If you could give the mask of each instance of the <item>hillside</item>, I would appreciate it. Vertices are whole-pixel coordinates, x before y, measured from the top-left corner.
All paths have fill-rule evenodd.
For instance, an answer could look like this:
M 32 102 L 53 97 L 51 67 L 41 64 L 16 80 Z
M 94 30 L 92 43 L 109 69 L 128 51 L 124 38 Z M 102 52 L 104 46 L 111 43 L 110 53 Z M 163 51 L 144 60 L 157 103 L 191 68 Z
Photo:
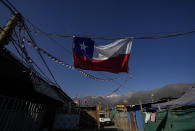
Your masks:
M 139 104 L 139 100 L 140 101 L 144 104 L 148 103 L 152 103 L 165 99 L 173 99 L 181 97 L 189 87 L 195 87 L 195 83 L 191 84 L 187 84 L 182 83 L 178 84 L 170 84 L 165 86 L 161 88 L 153 89 L 155 90 L 143 91 L 133 92 L 129 92 L 125 94 L 119 95 L 103 96 L 89 96 L 81 98 L 78 98 L 81 107 L 82 106 L 96 106 L 97 104 L 101 105 L 102 108 L 111 108 L 115 106 L 117 104 L 122 104 L 124 100 L 126 100 L 128 101 L 128 105 L 137 104 Z

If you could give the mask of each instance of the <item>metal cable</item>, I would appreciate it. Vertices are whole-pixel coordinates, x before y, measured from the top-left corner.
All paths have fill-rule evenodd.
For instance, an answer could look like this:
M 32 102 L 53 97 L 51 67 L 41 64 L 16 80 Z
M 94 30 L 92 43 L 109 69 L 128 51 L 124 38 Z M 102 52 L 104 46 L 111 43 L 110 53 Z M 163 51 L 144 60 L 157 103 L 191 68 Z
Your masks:
M 5 2 L 2 0 L 0 0 L 0 3 L 1 1 L 3 5 L 9 9 L 12 14 L 16 14 L 15 13 L 11 7 Z
M 13 47 L 14 46 L 18 53 L 22 58 L 25 59 L 24 56 L 19 51 L 16 46 L 18 46 L 21 51 L 21 47 L 19 46 L 19 43 L 17 43 L 16 41 L 12 41 Z M 32 64 L 34 64 L 36 67 L 40 72 L 47 79 L 47 81 L 50 81 L 46 74 L 41 69 L 34 61 L 32 61 Z M 32 60 L 32 59 L 31 60 Z
M 64 52 L 68 52 L 67 53 L 72 55 L 72 52 L 60 44 L 54 39 L 50 36 L 49 35 L 45 35 L 43 32 L 44 36 L 45 36 L 52 41 L 57 45 L 64 49 L 66 51 Z M 29 20 L 25 18 L 25 19 L 34 29 L 34 31 L 31 30 L 31 32 L 35 32 L 34 33 L 39 35 L 40 33 L 39 34 L 36 30 L 40 31 L 38 32 L 42 32 L 42 31 L 39 27 L 35 26 L 32 22 L 29 21 L 31 20 Z
M 195 32 L 195 30 L 190 30 L 192 31 L 183 32 L 179 33 L 179 32 L 171 34 L 165 35 L 155 35 L 151 36 L 135 37 L 130 37 L 128 38 L 136 39 L 156 39 L 165 38 L 176 37 L 184 35 L 190 34 Z M 85 36 L 78 36 L 81 37 L 95 39 L 109 40 L 113 40 L 124 39 L 124 37 L 111 37 L 113 38 L 109 37 L 111 38 L 107 37 L 101 37 Z M 45 32 L 41 31 L 42 32 L 35 32 L 38 33 L 43 34 L 48 36 L 55 37 L 63 37 L 61 38 L 66 37 L 74 37 L 74 35 L 68 35 L 58 34 Z M 129 37 L 125 37 L 127 38 Z
M 135 37 L 131 37 L 129 38 L 138 39 L 157 39 L 164 38 L 175 37 L 184 35 L 194 33 L 195 31 L 195 30 L 193 30 L 189 31 L 180 33 L 176 33 L 167 35 L 161 35 L 151 36 Z M 72 37 L 75 35 L 70 35 L 56 34 L 52 33 L 44 32 L 39 29 L 39 32 L 40 30 L 42 34 L 43 33 L 46 35 L 57 37 Z M 85 37 L 93 39 L 99 39 L 108 40 L 112 40 L 125 39 L 121 37 L 118 38 L 116 36 L 115 38 L 113 37 L 114 38 L 103 37 L 99 37 L 87 36 L 82 36 Z M 7 0 L 7 3 L 6 3 L 2 0 L 1 1 L 14 15 L 16 13 L 12 10 L 14 9 L 15 11 L 19 11 Z M 30 23 L 32 24 L 31 22 L 26 19 L 24 20 L 26 20 Z
M 54 81 L 55 81 L 56 85 L 58 85 L 59 87 L 59 85 L 56 80 L 54 76 L 48 66 L 45 60 L 42 55 L 39 51 L 37 51 L 40 57 L 47 69 Z M 23 27 L 24 27 L 28 35 L 32 42 L 36 42 L 35 41 L 32 36 L 28 28 L 25 23 L 23 23 Z
M 13 7 L 13 4 L 7 0 L 6 0 L 7 2 L 12 8 L 13 9 L 17 12 L 19 12 L 15 7 L 14 5 Z

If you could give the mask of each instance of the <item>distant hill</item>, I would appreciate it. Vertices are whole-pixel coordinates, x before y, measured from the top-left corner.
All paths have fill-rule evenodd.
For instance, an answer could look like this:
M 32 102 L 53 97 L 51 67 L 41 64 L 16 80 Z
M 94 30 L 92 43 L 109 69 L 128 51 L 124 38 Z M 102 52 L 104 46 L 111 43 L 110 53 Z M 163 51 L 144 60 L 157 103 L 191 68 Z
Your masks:
M 185 84 L 182 83 L 178 84 L 170 84 L 165 86 L 161 88 L 153 89 L 155 90 L 143 91 L 133 92 L 129 92 L 125 94 L 120 95 L 102 96 L 88 96 L 83 98 L 79 98 L 80 104 L 80 106 L 96 106 L 97 104 L 101 105 L 102 108 L 111 108 L 115 106 L 117 104 L 123 104 L 124 100 L 126 100 L 128 101 L 128 105 L 134 105 L 139 104 L 139 101 L 141 101 L 143 105 L 144 104 L 148 103 L 152 103 L 160 101 L 164 99 L 173 99 L 181 97 L 189 87 L 195 87 L 195 83 L 191 84 Z

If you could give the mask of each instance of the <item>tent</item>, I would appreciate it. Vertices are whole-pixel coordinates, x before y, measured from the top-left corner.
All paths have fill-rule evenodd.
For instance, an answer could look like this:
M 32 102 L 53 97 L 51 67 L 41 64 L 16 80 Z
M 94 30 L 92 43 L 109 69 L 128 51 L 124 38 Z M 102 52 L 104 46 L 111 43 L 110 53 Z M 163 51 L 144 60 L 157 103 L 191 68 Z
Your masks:
M 195 88 L 193 87 L 190 88 L 186 91 L 184 95 L 183 95 L 179 98 L 168 102 L 157 104 L 152 104 L 152 108 L 157 108 L 159 105 L 161 109 L 166 108 L 172 108 L 178 106 L 186 106 L 184 107 L 189 106 L 195 106 Z
M 191 87 L 193 88 L 189 88 L 184 95 L 179 98 L 178 99 L 163 103 L 157 104 L 152 104 L 152 108 L 156 110 L 159 105 L 161 109 L 165 109 L 159 112 L 156 112 L 156 117 L 155 122 L 150 121 L 150 119 L 146 124 L 145 121 L 145 117 L 146 117 L 145 113 L 142 113 L 144 129 L 146 131 L 156 131 L 160 130 L 173 131 L 190 131 L 195 130 L 195 88 Z
M 191 108 L 187 109 L 171 110 L 165 110 L 161 112 L 157 112 L 156 115 L 156 120 L 157 121 L 153 122 L 149 120 L 148 123 L 145 123 L 145 113 L 142 113 L 144 129 L 144 131 L 178 131 L 194 131 L 195 129 L 195 108 Z

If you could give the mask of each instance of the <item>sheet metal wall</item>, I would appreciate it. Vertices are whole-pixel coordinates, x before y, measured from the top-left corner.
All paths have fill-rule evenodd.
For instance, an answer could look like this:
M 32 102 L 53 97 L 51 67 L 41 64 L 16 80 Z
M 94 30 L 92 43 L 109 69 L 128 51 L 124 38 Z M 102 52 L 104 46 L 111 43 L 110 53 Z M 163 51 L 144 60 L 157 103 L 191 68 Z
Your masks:
M 0 95 L 0 130 L 3 131 L 37 131 L 39 130 L 41 125 L 42 119 L 44 115 L 45 110 L 45 106 L 44 105 L 32 102 L 14 98 Z

